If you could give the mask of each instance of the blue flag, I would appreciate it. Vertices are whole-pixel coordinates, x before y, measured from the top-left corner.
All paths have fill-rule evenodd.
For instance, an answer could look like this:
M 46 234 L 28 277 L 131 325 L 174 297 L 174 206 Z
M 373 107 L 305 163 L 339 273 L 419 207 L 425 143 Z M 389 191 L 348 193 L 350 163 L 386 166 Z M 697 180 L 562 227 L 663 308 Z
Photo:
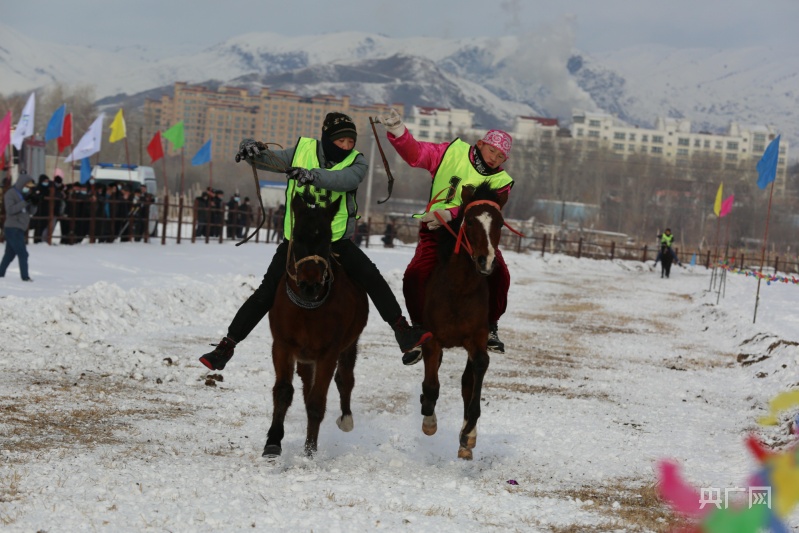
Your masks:
M 91 175 L 91 171 L 92 171 L 89 158 L 88 157 L 81 160 L 80 179 L 80 184 L 85 184 L 89 182 Z
M 66 113 L 66 104 L 62 104 L 54 113 L 48 123 L 45 134 L 45 142 L 55 139 L 58 139 L 62 134 L 64 121 Z
M 780 135 L 778 135 L 768 146 L 759 162 L 757 163 L 758 179 L 757 184 L 760 189 L 765 189 L 767 185 L 775 180 L 779 153 L 779 145 Z
M 201 147 L 192 159 L 190 163 L 194 166 L 201 165 L 207 163 L 211 161 L 211 138 L 209 141 Z

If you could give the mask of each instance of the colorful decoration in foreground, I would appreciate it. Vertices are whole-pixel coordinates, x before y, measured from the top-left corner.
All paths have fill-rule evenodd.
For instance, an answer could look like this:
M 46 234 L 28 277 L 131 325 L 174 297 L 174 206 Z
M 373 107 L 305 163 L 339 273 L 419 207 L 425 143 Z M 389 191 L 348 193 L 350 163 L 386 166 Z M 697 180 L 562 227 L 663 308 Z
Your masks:
M 777 282 L 788 283 L 799 285 L 799 278 L 792 276 L 781 276 L 774 274 L 766 274 L 762 272 L 732 267 L 727 261 L 720 261 L 718 264 L 719 268 L 726 270 L 731 273 L 754 277 L 766 281 L 767 285 L 771 285 L 772 282 L 777 283 Z
M 672 461 L 662 460 L 658 465 L 659 482 L 658 487 L 659 494 L 676 513 L 688 519 L 699 520 L 694 528 L 686 531 L 694 533 L 756 533 L 767 530 L 776 533 L 788 533 L 789 529 L 782 521 L 790 515 L 793 508 L 799 501 L 799 440 L 795 440 L 788 448 L 779 451 L 769 450 L 755 435 L 749 435 L 746 441 L 747 447 L 760 464 L 760 468 L 749 477 L 745 487 L 723 489 L 724 497 L 721 488 L 702 488 L 698 490 L 683 480 L 680 474 L 678 465 Z M 771 416 L 782 410 L 799 405 L 799 389 L 779 394 L 770 404 Z M 729 502 L 728 495 L 735 492 L 742 493 L 742 501 Z M 799 438 L 799 429 L 794 421 L 794 432 Z M 773 422 L 767 416 L 765 422 Z

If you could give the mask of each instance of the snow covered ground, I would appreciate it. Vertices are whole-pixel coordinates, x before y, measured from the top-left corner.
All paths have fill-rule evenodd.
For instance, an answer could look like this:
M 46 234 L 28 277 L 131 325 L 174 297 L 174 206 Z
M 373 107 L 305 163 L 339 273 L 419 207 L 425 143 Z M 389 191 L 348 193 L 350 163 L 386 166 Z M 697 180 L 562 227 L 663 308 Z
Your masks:
M 710 291 L 710 272 L 702 268 L 675 269 L 666 281 L 648 264 L 505 252 L 513 278 L 509 309 L 499 328 L 508 353 L 492 356 L 483 394 L 483 408 L 473 462 L 456 459 L 462 417 L 459 382 L 466 355 L 457 350 L 447 350 L 440 373 L 439 432 L 430 438 L 422 433 L 419 400 L 423 366 L 403 367 L 390 329 L 373 309 L 361 340 L 353 400 L 355 430 L 344 434 L 334 425 L 339 403 L 333 386 L 314 459 L 303 456 L 306 416 L 299 394 L 288 414 L 282 457 L 273 463 L 260 458 L 271 416 L 271 337 L 266 319 L 240 347 L 224 372 L 210 373 L 196 359 L 225 334 L 228 321 L 259 281 L 273 253 L 273 244 L 127 244 L 66 246 L 30 245 L 32 285 L 20 282 L 16 262 L 0 282 L 0 523 L 2 531 L 374 531 L 620 531 L 665 530 L 676 521 L 654 497 L 654 461 L 668 457 L 679 461 L 687 479 L 697 487 L 740 487 L 756 466 L 743 444 L 744 435 L 753 429 L 773 444 L 787 442 L 788 415 L 778 428 L 758 427 L 772 397 L 799 384 L 797 286 L 762 286 L 756 324 L 752 322 L 757 281 L 729 274 L 722 296 Z M 367 249 L 397 294 L 413 248 Z M 799 528 L 799 513 L 793 513 L 790 525 Z

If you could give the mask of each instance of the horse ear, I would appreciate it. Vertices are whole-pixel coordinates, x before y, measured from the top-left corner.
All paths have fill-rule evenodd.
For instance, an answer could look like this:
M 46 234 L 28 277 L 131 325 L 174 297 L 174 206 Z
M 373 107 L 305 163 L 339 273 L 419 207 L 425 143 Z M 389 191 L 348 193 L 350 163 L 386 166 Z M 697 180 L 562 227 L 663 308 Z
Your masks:
M 462 205 L 465 205 L 471 202 L 472 198 L 474 194 L 475 190 L 474 186 L 464 186 L 461 190 L 461 195 Z
M 306 206 L 305 202 L 300 195 L 293 195 L 290 207 L 293 214 L 296 216 L 297 213 Z
M 306 209 L 308 205 L 303 198 L 302 195 L 296 194 L 291 198 L 291 212 L 296 216 L 301 210 Z
M 510 191 L 506 190 L 499 194 L 498 195 L 497 202 L 501 209 L 503 208 L 507 201 L 508 200 L 509 192 Z

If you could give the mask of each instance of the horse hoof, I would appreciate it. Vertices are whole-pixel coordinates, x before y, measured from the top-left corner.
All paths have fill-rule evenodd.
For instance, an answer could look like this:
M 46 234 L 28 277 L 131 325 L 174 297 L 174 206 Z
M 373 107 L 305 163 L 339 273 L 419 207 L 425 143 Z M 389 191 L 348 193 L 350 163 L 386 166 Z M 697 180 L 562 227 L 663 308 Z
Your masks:
M 435 414 L 429 416 L 425 416 L 423 419 L 422 430 L 425 435 L 431 436 L 435 434 L 437 430 L 437 418 Z
M 352 415 L 343 415 L 336 420 L 337 425 L 343 432 L 349 432 L 353 430 L 354 424 Z
M 282 449 L 280 445 L 273 445 L 267 444 L 264 449 L 262 457 L 269 458 L 276 458 L 280 456 L 282 452 Z
M 470 436 L 466 439 L 466 443 L 465 448 L 467 449 L 471 449 L 475 448 L 476 444 L 476 436 Z
M 472 460 L 473 458 L 473 454 L 470 448 L 460 447 L 458 451 L 458 458 L 465 460 Z

